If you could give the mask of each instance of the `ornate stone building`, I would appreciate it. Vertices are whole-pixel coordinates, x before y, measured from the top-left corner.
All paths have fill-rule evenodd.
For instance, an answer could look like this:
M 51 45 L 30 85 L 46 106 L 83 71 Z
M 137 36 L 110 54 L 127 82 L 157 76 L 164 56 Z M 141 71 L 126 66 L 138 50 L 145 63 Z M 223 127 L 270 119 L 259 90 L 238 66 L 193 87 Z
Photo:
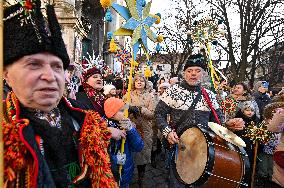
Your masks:
M 100 4 L 99 0 L 53 0 L 58 18 L 59 21 L 62 27 L 62 31 L 64 40 L 67 46 L 68 53 L 70 57 L 71 61 L 81 62 L 81 56 L 86 56 L 88 51 L 91 55 L 93 51 L 98 54 L 102 54 L 102 47 L 104 40 L 104 21 L 103 23 L 104 12 Z
M 122 22 L 122 18 L 112 10 L 113 21 L 109 23 L 104 22 L 104 11 L 100 4 L 100 0 L 42 0 L 42 7 L 47 2 L 55 5 L 55 9 L 57 16 L 59 22 L 62 28 L 63 38 L 67 48 L 68 53 L 70 57 L 71 63 L 76 62 L 80 62 L 82 57 L 87 55 L 87 52 L 92 53 L 103 55 L 106 63 L 112 67 L 113 67 L 113 54 L 108 54 L 108 42 L 105 36 L 108 31 L 115 31 L 119 26 Z M 8 6 L 17 3 L 17 0 L 5 0 L 5 5 Z M 124 39 L 116 37 L 116 41 L 124 45 Z M 125 1 L 121 0 L 113 0 L 113 2 L 117 2 L 121 4 Z

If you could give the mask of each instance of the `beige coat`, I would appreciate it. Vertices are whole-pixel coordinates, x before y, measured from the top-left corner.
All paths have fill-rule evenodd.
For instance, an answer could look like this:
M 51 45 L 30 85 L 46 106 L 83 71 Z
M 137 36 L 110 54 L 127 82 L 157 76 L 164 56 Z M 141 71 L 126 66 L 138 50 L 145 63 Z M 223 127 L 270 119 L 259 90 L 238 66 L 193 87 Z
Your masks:
M 153 140 L 152 138 L 153 136 L 153 130 L 152 128 L 154 116 L 154 112 L 155 106 L 156 104 L 154 99 L 154 95 L 146 91 L 140 93 L 134 90 L 135 91 L 131 91 L 130 95 L 131 97 L 129 105 L 141 107 L 141 114 L 135 119 L 131 114 L 130 118 L 136 125 L 136 127 L 138 131 L 141 135 L 143 139 L 144 143 L 144 147 L 142 151 L 134 154 L 134 160 L 136 165 L 142 165 L 147 164 L 151 162 L 151 152 Z M 124 96 L 124 99 L 126 99 L 126 96 Z
M 282 133 L 279 145 L 277 146 L 276 151 L 284 151 L 284 131 L 283 133 L 284 127 L 284 111 L 282 111 L 282 112 L 274 114 L 272 119 L 269 123 L 268 126 L 268 130 L 274 132 Z M 272 179 L 274 182 L 278 184 L 282 187 L 284 187 L 284 169 L 279 166 L 275 163 L 274 163 Z

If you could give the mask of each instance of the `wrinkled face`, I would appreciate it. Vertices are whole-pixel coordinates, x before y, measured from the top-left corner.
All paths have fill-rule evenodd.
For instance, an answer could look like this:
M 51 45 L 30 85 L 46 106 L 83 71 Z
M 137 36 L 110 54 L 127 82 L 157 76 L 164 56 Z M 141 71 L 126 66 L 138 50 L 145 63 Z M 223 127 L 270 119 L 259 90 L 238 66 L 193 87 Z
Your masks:
M 249 118 L 253 116 L 254 114 L 254 110 L 250 108 L 246 108 L 243 112 L 245 116 L 249 117 Z
M 12 89 L 19 100 L 24 106 L 29 108 L 36 109 L 43 111 L 48 112 L 55 108 L 58 104 L 63 95 L 65 82 L 63 64 L 62 60 L 58 57 L 49 53 L 38 53 L 31 55 L 25 56 L 4 68 L 4 78 Z
M 93 87 L 95 89 L 100 91 L 103 87 L 103 80 L 101 74 L 95 74 L 90 77 L 88 79 L 86 83 Z
M 135 81 L 135 89 L 142 90 L 144 89 L 146 84 L 143 78 L 142 77 L 138 77 Z
M 184 72 L 184 78 L 189 85 L 194 86 L 198 85 L 200 82 L 203 75 L 203 70 L 202 68 L 197 66 L 192 66 L 194 67 L 188 67 Z
M 246 93 L 245 92 L 245 91 L 243 86 L 241 85 L 235 85 L 233 89 L 233 94 L 240 96 L 241 96 Z

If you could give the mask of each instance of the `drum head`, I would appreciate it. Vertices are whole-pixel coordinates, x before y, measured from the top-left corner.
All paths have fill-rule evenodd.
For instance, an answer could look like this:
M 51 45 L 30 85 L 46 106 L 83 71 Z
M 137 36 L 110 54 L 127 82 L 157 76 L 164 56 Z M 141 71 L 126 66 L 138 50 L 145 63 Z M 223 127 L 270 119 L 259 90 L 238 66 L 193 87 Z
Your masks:
M 176 163 L 176 171 L 178 175 L 180 180 L 187 184 L 191 184 L 195 182 L 201 177 L 204 172 L 206 166 L 207 160 L 207 143 L 205 138 L 203 134 L 199 128 L 195 127 L 188 129 L 182 133 L 180 137 L 180 141 L 178 145 L 178 153 Z
M 219 136 L 225 140 L 237 146 L 242 147 L 246 147 L 246 145 L 244 141 L 239 137 L 231 131 L 224 127 L 218 124 L 213 122 L 209 122 L 208 125 L 211 129 L 214 132 Z

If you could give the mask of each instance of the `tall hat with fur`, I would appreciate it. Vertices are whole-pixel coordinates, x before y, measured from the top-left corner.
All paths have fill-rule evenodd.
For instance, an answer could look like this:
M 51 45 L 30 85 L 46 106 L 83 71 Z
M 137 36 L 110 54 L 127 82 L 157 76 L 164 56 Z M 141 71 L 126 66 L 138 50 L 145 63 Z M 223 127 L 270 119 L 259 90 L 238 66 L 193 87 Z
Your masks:
M 40 0 L 22 0 L 22 3 L 18 3 L 14 5 L 8 7 L 4 9 L 4 66 L 8 65 L 19 59 L 24 56 L 38 53 L 43 52 L 49 52 L 57 56 L 62 60 L 64 65 L 64 69 L 66 69 L 70 62 L 62 36 L 59 24 L 55 14 L 54 7 L 51 5 L 47 5 L 46 10 L 47 18 L 47 22 L 45 19 L 41 11 L 41 5 Z

